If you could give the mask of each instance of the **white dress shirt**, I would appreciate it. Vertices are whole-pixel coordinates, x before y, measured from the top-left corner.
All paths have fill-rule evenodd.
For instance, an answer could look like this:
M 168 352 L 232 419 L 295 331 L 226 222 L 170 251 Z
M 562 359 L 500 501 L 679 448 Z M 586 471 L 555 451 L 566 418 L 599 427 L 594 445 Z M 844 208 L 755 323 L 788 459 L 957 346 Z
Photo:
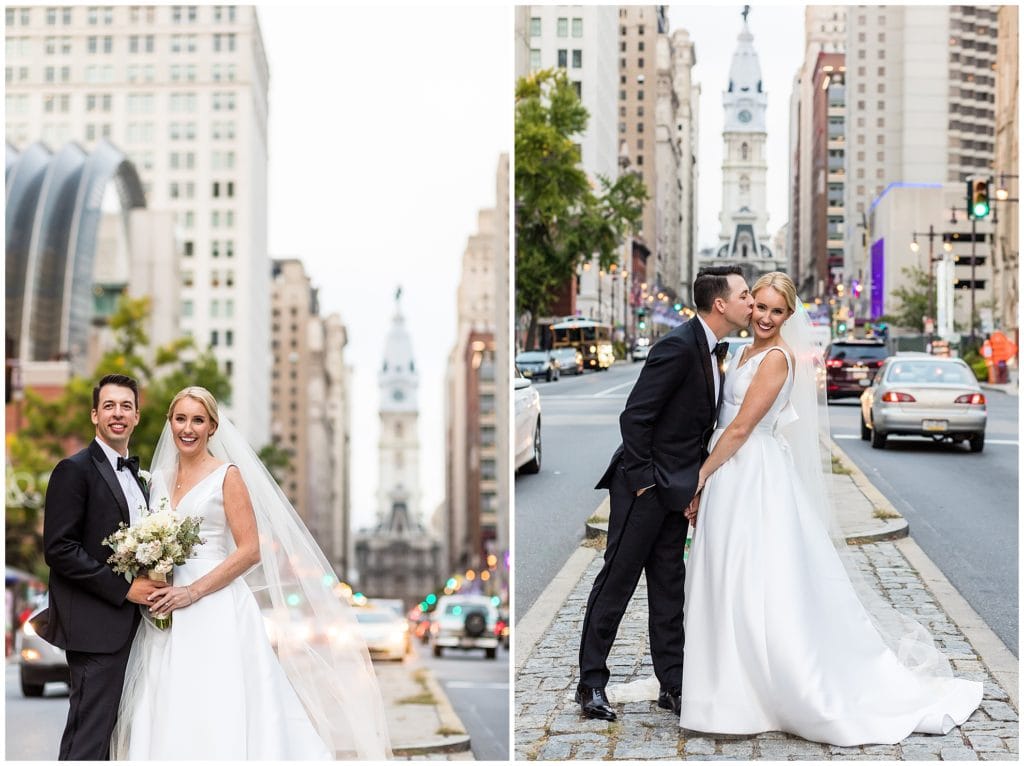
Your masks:
M 715 400 L 717 403 L 719 397 L 721 382 L 721 376 L 717 357 L 714 352 L 715 347 L 719 341 L 717 337 L 699 314 L 696 315 L 706 334 L 709 349 L 711 354 L 713 375 L 714 380 Z
M 147 504 L 142 490 L 131 471 L 126 468 L 117 471 L 118 457 L 128 457 L 127 451 L 124 455 L 119 455 L 115 450 L 97 437 L 95 440 L 103 450 L 114 471 L 123 491 L 129 510 L 130 524 L 136 523 L 147 509 Z

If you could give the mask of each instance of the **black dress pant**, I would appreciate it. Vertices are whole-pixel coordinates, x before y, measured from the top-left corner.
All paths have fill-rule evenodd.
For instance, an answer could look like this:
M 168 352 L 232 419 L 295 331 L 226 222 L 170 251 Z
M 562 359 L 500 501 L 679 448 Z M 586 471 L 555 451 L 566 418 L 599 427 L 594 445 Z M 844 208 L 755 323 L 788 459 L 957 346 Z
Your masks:
M 109 760 L 111 736 L 115 723 L 132 642 L 130 638 L 118 652 L 107 654 L 66 651 L 70 674 L 70 707 L 66 726 L 61 742 L 59 760 Z
M 642 573 L 646 573 L 648 591 L 649 635 L 654 670 L 662 689 L 678 689 L 681 685 L 684 648 L 683 610 L 685 567 L 683 558 L 688 522 L 682 509 L 667 509 L 659 503 L 655 487 L 638 497 L 627 485 L 621 465 L 615 472 L 610 489 L 611 508 L 605 562 L 594 582 L 588 601 L 582 634 L 579 658 L 581 683 L 593 687 L 605 687 L 610 675 L 606 662 L 622 618 Z

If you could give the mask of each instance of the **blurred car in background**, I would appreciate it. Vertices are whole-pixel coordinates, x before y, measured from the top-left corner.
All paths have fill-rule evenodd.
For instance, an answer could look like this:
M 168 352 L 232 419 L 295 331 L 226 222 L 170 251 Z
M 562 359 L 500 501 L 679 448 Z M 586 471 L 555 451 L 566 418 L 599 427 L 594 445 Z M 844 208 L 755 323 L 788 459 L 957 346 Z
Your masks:
M 362 607 L 354 610 L 362 636 L 372 659 L 388 659 L 401 661 L 411 650 L 411 639 L 407 619 L 387 608 Z
M 578 349 L 571 347 L 563 347 L 550 350 L 551 358 L 558 364 L 559 374 L 567 374 L 578 375 L 584 373 L 584 366 L 583 355 Z
M 631 347 L 630 352 L 630 359 L 634 362 L 647 359 L 648 357 L 651 344 L 651 340 L 647 338 L 637 338 Z
M 936 441 L 967 442 L 971 452 L 982 452 L 984 445 L 987 418 L 986 399 L 972 370 L 962 359 L 921 354 L 900 354 L 885 360 L 873 383 L 861 395 L 861 439 L 870 441 L 873 448 L 884 449 L 889 435 L 910 435 L 927 437 Z
M 560 372 L 558 362 L 552 358 L 551 352 L 542 350 L 520 352 L 515 359 L 515 363 L 525 377 L 533 379 L 544 378 L 549 382 L 558 380 Z
M 499 615 L 489 596 L 474 594 L 454 594 L 441 597 L 433 614 L 433 655 L 440 658 L 444 649 L 456 649 L 461 650 L 484 649 L 487 659 L 495 659 L 497 655 L 498 639 L 495 633 Z
M 514 378 L 515 430 L 514 454 L 515 458 L 515 470 L 528 474 L 534 474 L 539 472 L 541 468 L 542 446 L 541 437 L 541 414 L 540 395 L 529 379 L 524 378 L 516 366 Z
M 507 649 L 510 647 L 510 619 L 507 610 L 499 610 L 498 615 L 498 619 L 495 628 L 495 634 L 501 644 Z
M 826 396 L 828 400 L 850 397 L 860 397 L 864 390 L 871 385 L 877 372 L 889 355 L 885 343 L 879 340 L 867 339 L 846 339 L 833 341 L 825 351 L 826 379 Z
M 70 684 L 70 675 L 65 652 L 39 637 L 32 622 L 47 608 L 48 601 L 37 608 L 22 625 L 16 638 L 16 646 L 18 651 L 20 684 L 22 694 L 26 697 L 43 697 L 46 683 L 59 682 Z

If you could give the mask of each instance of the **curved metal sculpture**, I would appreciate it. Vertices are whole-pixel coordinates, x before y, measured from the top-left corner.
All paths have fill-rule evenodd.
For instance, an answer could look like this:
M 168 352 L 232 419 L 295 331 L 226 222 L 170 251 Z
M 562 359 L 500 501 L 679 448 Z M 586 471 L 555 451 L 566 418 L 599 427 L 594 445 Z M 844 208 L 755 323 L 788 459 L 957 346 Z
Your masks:
M 120 150 L 103 139 L 89 155 L 76 143 L 68 143 L 55 155 L 39 142 L 19 154 L 8 144 L 6 178 L 7 328 L 22 361 L 36 361 L 85 358 L 92 307 L 92 278 L 104 190 L 113 179 L 126 221 L 130 209 L 146 207 L 143 189 L 135 167 Z

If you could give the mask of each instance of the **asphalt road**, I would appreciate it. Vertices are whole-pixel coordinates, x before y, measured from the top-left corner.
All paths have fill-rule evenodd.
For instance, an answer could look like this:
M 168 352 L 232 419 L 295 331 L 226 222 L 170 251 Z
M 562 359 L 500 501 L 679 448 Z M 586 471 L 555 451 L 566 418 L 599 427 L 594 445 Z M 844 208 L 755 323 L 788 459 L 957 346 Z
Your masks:
M 44 698 L 24 698 L 21 693 L 18 678 L 18 664 L 8 663 L 5 670 L 5 709 L 6 713 L 5 748 L 6 761 L 19 760 L 56 760 L 68 710 L 67 686 L 63 684 L 47 684 Z
M 515 611 L 517 620 L 524 615 L 582 540 L 586 521 L 608 493 L 593 489 L 619 442 L 618 417 L 641 367 L 641 363 L 619 362 L 605 372 L 586 372 L 580 376 L 563 376 L 558 382 L 535 382 L 541 397 L 543 453 L 542 471 L 535 475 L 518 474 L 515 481 L 515 556 Z
M 440 658 L 433 658 L 429 647 L 417 645 L 415 662 L 430 669 L 444 690 L 471 738 L 471 749 L 476 760 L 508 761 L 510 752 L 509 713 L 510 709 L 509 652 L 499 647 L 497 660 L 487 660 L 482 649 L 463 652 L 446 650 Z
M 885 450 L 873 450 L 868 442 L 859 440 L 859 405 L 855 399 L 835 401 L 829 408 L 832 437 L 910 524 L 910 535 L 1012 652 L 1018 656 L 1018 483 L 1019 449 L 1018 398 L 988 390 L 988 422 L 984 452 L 971 454 L 965 445 L 948 445 L 910 437 L 890 437 Z

